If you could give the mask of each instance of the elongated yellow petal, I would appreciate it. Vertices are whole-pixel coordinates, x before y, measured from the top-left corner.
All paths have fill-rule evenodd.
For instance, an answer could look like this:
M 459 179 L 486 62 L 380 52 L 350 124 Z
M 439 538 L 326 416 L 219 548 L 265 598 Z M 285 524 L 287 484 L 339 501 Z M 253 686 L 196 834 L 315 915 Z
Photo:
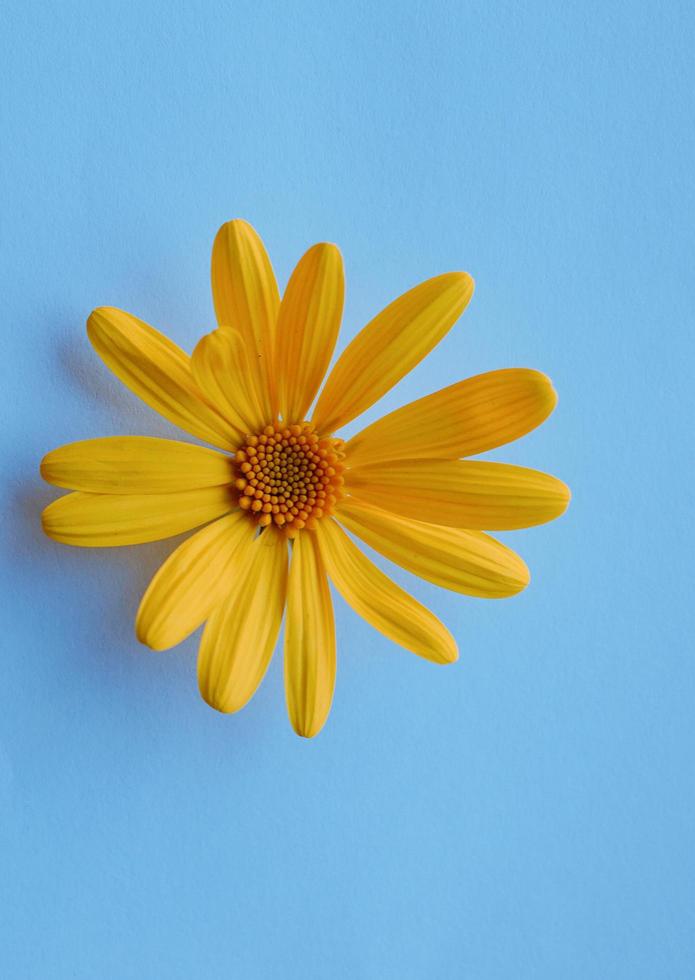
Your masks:
M 250 358 L 248 348 L 237 331 L 227 328 L 216 330 L 204 336 L 197 345 L 192 356 L 192 372 L 197 383 L 207 396 L 233 424 L 238 442 L 246 433 L 259 431 L 273 420 L 273 412 L 265 378 L 265 371 L 261 369 L 260 358 Z
M 285 420 L 294 422 L 304 419 L 322 381 L 331 359 L 340 327 L 344 297 L 344 277 L 342 256 L 334 244 L 320 243 L 309 249 L 298 263 L 288 283 L 279 311 L 277 339 L 277 364 L 280 413 Z
M 95 493 L 129 494 L 163 493 L 229 484 L 233 481 L 231 458 L 213 450 L 187 443 L 157 438 L 130 436 L 115 436 L 74 442 L 49 452 L 41 462 L 41 475 L 47 482 L 60 487 Z
M 240 710 L 251 698 L 264 677 L 275 647 L 285 604 L 287 572 L 287 539 L 270 528 L 253 541 L 249 553 L 249 560 L 244 574 L 234 578 L 230 594 L 212 613 L 203 633 L 198 660 L 198 678 L 201 695 L 208 704 L 219 711 L 230 713 Z
M 454 527 L 491 530 L 498 529 L 516 529 L 545 523 L 561 515 L 567 507 L 570 497 L 569 489 L 558 479 L 538 471 L 506 464 L 489 462 L 431 460 L 396 460 L 385 464 L 372 464 L 346 470 L 346 486 L 357 498 L 406 517 Z
M 165 650 L 179 643 L 200 626 L 231 589 L 235 578 L 246 576 L 249 560 L 249 550 L 253 539 L 254 527 L 239 511 L 235 511 L 196 533 L 177 548 L 157 571 L 143 597 L 136 617 L 136 633 L 139 640 L 155 650 Z
M 352 438 L 345 446 L 349 465 L 360 465 L 394 459 L 435 458 L 453 459 L 485 452 L 517 439 L 542 423 L 556 406 L 557 397 L 549 379 L 539 371 L 512 368 L 494 371 L 467 379 L 409 404 L 376 421 Z
M 103 361 L 123 383 L 152 408 L 176 425 L 205 441 L 224 449 L 234 449 L 234 443 L 230 438 L 229 425 L 207 401 L 192 377 L 189 356 L 165 336 L 134 316 L 114 308 L 103 307 L 94 311 L 88 319 L 87 330 L 90 341 Z
M 347 536 L 333 520 L 320 522 L 316 533 L 323 561 L 330 578 L 347 603 L 370 624 L 390 639 L 420 656 L 438 663 L 453 663 L 458 657 L 456 642 L 449 632 L 436 617 L 377 568 Z
M 251 225 L 239 218 L 228 222 L 219 229 L 213 244 L 211 270 L 213 299 L 218 323 L 221 327 L 232 327 L 239 331 L 247 347 L 250 359 L 259 359 L 267 390 L 274 397 L 274 378 L 275 336 L 280 297 L 272 266 L 261 239 Z
M 515 552 L 483 532 L 435 525 L 399 516 L 353 498 L 347 498 L 339 504 L 337 519 L 372 548 L 409 571 L 439 586 L 461 593 L 484 598 L 500 598 L 514 595 L 527 586 L 530 577 L 527 566 Z
M 332 432 L 362 413 L 423 359 L 448 331 L 465 309 L 473 293 L 474 283 L 469 275 L 461 272 L 445 274 L 423 282 L 394 301 L 365 327 L 348 346 L 333 368 L 320 395 L 313 418 L 318 429 L 324 433 Z
M 234 505 L 232 494 L 226 487 L 221 486 L 161 494 L 96 494 L 77 492 L 68 494 L 55 500 L 42 513 L 42 523 L 45 534 L 59 542 L 80 547 L 107 547 L 137 544 L 167 538 L 204 524 L 229 512 Z
M 323 726 L 329 713 L 335 684 L 336 666 L 335 636 L 333 610 L 327 579 L 314 534 L 306 532 L 298 535 L 293 544 L 288 586 L 284 665 L 286 698 L 289 717 L 294 730 L 303 737 L 314 737 Z

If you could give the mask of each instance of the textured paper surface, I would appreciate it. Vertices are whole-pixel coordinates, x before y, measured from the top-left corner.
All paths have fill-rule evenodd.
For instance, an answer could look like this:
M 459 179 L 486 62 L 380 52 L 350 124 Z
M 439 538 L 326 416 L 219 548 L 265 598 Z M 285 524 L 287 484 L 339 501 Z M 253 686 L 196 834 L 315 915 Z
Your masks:
M 693 254 L 692 11 L 678 3 L 658 11 L 643 3 L 518 4 L 43 3 L 9 0 L 2 52 L 2 316 L 3 668 L 0 754 L 3 976 L 18 980 L 242 977 L 247 979 L 680 978 L 693 973 L 693 715 L 692 602 L 687 573 L 692 516 L 692 369 Z M 400 572 L 395 577 L 441 615 L 460 641 L 461 660 L 440 669 L 388 644 L 337 600 L 339 664 L 335 706 L 325 731 L 312 744 L 297 740 L 286 721 L 279 656 L 252 705 L 235 718 L 216 715 L 198 698 L 194 639 L 166 655 L 147 652 L 133 638 L 138 597 L 172 543 L 115 551 L 77 551 L 42 539 L 37 518 L 54 493 L 37 478 L 40 455 L 65 441 L 117 433 L 177 434 L 112 380 L 89 348 L 83 323 L 95 305 L 119 305 L 164 330 L 188 349 L 212 323 L 208 251 L 221 221 L 246 216 L 263 234 L 283 285 L 302 250 L 319 238 L 338 242 L 346 259 L 347 299 L 341 346 L 383 305 L 422 278 L 460 267 L 476 276 L 477 293 L 459 325 L 422 366 L 363 420 L 471 374 L 504 366 L 539 367 L 555 380 L 561 403 L 545 427 L 493 457 L 553 471 L 571 485 L 575 498 L 564 520 L 508 537 L 532 567 L 532 587 L 517 599 L 490 603 L 441 592 Z

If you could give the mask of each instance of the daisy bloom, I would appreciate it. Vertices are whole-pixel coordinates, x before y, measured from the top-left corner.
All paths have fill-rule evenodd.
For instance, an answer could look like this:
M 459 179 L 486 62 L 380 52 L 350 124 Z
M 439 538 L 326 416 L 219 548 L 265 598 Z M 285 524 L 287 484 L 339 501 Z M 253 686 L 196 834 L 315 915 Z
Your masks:
M 237 712 L 253 695 L 267 670 L 285 614 L 284 671 L 288 716 L 297 734 L 310 738 L 320 731 L 330 710 L 336 675 L 335 628 L 329 581 L 356 612 L 395 643 L 438 664 L 457 660 L 457 644 L 442 622 L 374 565 L 346 532 L 412 573 L 450 590 L 478 597 L 501 598 L 520 592 L 530 580 L 524 561 L 485 531 L 522 528 L 550 521 L 566 510 L 570 492 L 562 482 L 537 470 L 468 458 L 515 440 L 545 421 L 557 400 L 549 378 L 534 370 L 511 368 L 468 378 L 389 413 L 345 442 L 333 434 L 370 407 L 428 354 L 464 311 L 473 293 L 473 279 L 460 271 L 425 280 L 395 300 L 362 329 L 338 358 L 313 405 L 337 342 L 344 297 L 343 259 L 335 244 L 319 243 L 308 250 L 294 269 L 282 298 L 264 245 L 250 224 L 236 219 L 219 229 L 212 251 L 212 289 L 218 327 L 201 339 L 190 357 L 169 339 L 133 315 L 114 308 L 97 308 L 88 319 L 87 334 L 98 355 L 126 386 L 169 421 L 215 449 L 187 442 L 128 435 L 75 442 L 50 452 L 40 464 L 45 481 L 72 491 L 51 503 L 41 516 L 46 534 L 60 543 L 85 547 L 123 546 L 158 540 L 202 527 L 176 548 L 153 577 L 135 617 L 137 638 L 156 651 L 171 648 L 205 623 L 198 657 L 198 683 L 204 701 L 221 712 Z

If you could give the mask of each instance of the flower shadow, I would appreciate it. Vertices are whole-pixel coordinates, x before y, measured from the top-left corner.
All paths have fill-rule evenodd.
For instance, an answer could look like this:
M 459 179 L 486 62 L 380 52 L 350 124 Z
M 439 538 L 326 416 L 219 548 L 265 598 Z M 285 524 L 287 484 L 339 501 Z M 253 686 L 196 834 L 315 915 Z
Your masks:
M 38 616 L 49 615 L 55 619 L 76 620 L 79 607 L 79 622 L 73 622 L 84 643 L 74 645 L 77 653 L 81 647 L 93 668 L 100 661 L 106 663 L 112 655 L 134 646 L 133 619 L 141 596 L 154 572 L 185 535 L 136 547 L 116 548 L 78 548 L 59 544 L 46 537 L 41 526 L 41 512 L 56 496 L 55 488 L 39 486 L 37 481 L 24 487 L 20 484 L 9 502 L 13 532 L 10 539 L 9 556 L 15 575 L 15 587 L 29 594 L 37 580 L 41 582 L 41 602 L 34 612 Z M 90 600 L 98 596 L 98 602 Z
M 135 639 L 134 620 L 141 597 L 157 568 L 191 532 L 144 545 L 110 548 L 80 548 L 59 544 L 46 537 L 41 527 L 41 511 L 64 491 L 43 483 L 37 468 L 43 452 L 59 442 L 64 434 L 50 436 L 51 423 L 41 423 L 39 430 L 30 431 L 16 455 L 6 461 L 6 560 L 11 573 L 13 627 L 18 638 L 30 638 L 30 648 L 11 667 L 23 689 L 33 689 L 34 709 L 55 710 L 55 704 L 72 704 L 76 691 L 87 686 L 102 705 L 111 701 L 114 715 L 152 701 L 153 693 L 164 688 L 171 693 L 155 702 L 162 713 L 173 711 L 173 704 L 192 699 L 196 724 L 201 724 L 200 707 L 211 733 L 218 732 L 225 744 L 232 729 L 239 744 L 246 744 L 264 729 L 268 713 L 277 711 L 277 705 L 267 705 L 250 720 L 224 718 L 198 702 L 195 680 L 196 636 L 192 637 L 166 657 L 150 653 Z M 195 441 L 158 416 L 120 384 L 99 361 L 83 336 L 61 324 L 55 329 L 52 361 L 40 366 L 50 378 L 49 392 L 57 391 L 59 400 L 68 402 L 67 419 L 81 418 L 82 431 L 65 433 L 69 439 L 128 432 Z
M 87 403 L 90 409 L 110 427 L 124 433 L 135 433 L 174 439 L 180 435 L 173 425 L 153 411 L 125 387 L 102 363 L 91 347 L 85 335 L 71 332 L 57 335 L 55 345 L 56 360 L 61 369 L 65 386 L 72 395 Z

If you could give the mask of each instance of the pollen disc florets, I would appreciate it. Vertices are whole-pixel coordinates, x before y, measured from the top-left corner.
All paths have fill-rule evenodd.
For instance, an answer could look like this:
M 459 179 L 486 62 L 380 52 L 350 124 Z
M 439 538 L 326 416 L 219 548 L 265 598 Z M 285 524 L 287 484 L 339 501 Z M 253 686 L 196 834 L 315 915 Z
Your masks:
M 247 436 L 244 443 L 235 454 L 235 487 L 239 493 L 239 505 L 262 528 L 273 523 L 290 537 L 303 528 L 314 529 L 321 517 L 332 514 L 336 503 L 342 495 L 343 466 L 342 439 L 320 438 L 309 422 L 288 425 L 278 423 L 266 426 L 262 433 Z

